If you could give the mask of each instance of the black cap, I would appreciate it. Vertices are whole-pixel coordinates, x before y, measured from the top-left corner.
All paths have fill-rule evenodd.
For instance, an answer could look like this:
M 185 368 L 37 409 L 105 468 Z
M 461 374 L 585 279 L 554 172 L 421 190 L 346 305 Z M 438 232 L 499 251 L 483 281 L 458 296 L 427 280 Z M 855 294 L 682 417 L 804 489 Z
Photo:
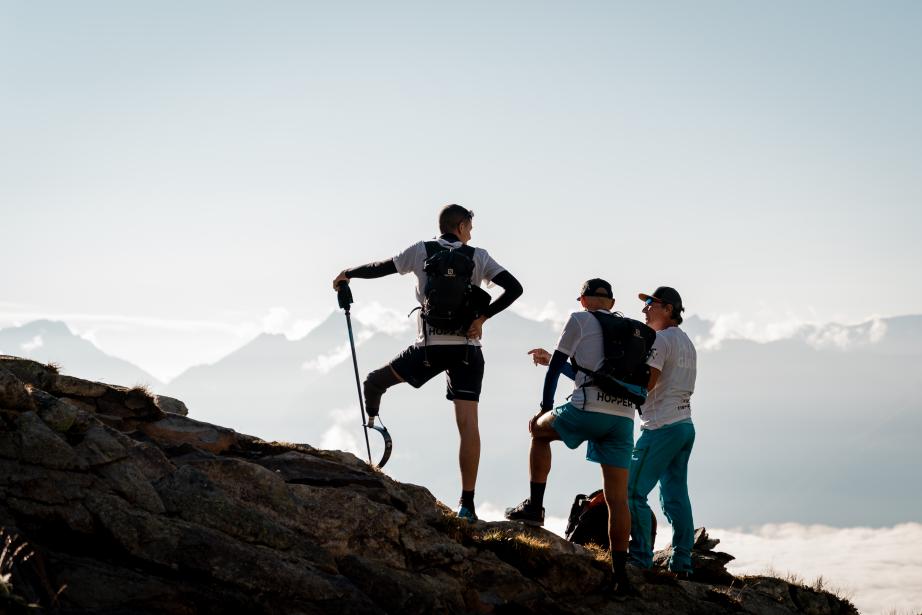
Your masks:
M 651 298 L 658 302 L 674 306 L 675 314 L 684 311 L 681 297 L 675 289 L 670 287 L 660 286 L 650 295 L 642 293 L 638 295 L 641 300 L 646 301 Z
M 594 296 L 614 299 L 611 285 L 606 281 L 599 278 L 595 278 L 587 281 L 583 284 L 581 291 L 580 296 Z

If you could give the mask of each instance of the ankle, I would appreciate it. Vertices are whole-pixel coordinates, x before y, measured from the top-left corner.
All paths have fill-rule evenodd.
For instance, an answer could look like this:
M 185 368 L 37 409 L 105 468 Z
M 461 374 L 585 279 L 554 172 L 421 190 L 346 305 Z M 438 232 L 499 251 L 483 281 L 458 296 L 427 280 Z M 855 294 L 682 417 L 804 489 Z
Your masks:
M 617 576 L 625 576 L 626 574 L 625 570 L 628 554 L 627 552 L 613 551 L 611 554 L 611 558 L 612 572 Z
M 530 490 L 529 505 L 534 508 L 539 509 L 543 508 L 543 499 L 546 487 L 546 482 L 538 482 L 530 481 Z

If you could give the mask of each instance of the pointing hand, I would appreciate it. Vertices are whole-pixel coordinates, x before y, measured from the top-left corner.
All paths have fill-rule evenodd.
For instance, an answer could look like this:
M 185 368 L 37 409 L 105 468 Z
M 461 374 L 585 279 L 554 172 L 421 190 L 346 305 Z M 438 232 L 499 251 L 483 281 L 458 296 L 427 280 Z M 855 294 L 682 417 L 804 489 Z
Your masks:
M 541 365 L 548 366 L 550 362 L 551 358 L 551 354 L 546 350 L 542 348 L 536 348 L 528 351 L 528 355 L 532 355 L 534 365 Z

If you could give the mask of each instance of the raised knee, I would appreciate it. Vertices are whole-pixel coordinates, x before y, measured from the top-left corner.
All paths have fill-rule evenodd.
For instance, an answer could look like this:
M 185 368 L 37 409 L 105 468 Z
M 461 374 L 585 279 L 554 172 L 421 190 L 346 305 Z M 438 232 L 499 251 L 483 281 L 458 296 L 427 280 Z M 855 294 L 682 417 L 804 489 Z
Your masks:
M 366 391 L 376 393 L 379 395 L 383 394 L 388 388 L 400 382 L 399 378 L 395 374 L 389 365 L 371 372 L 367 375 L 363 385 Z
M 389 387 L 400 382 L 400 380 L 389 366 L 370 372 L 367 376 L 363 384 L 366 411 L 372 417 L 377 415 L 379 410 L 381 397 Z

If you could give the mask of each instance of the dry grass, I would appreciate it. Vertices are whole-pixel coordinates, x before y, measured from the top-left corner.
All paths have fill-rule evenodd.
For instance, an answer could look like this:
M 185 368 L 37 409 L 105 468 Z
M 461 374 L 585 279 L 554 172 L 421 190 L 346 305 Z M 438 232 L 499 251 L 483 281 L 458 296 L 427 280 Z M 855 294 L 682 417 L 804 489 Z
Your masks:
M 793 572 L 780 572 L 771 567 L 765 571 L 765 576 L 782 580 L 792 585 L 820 593 L 826 593 L 831 595 L 842 601 L 851 602 L 853 595 L 853 591 L 845 588 L 829 584 L 827 580 L 821 575 L 816 578 L 812 583 L 808 583 L 803 577 Z
M 522 530 L 506 529 L 491 529 L 484 532 L 473 532 L 470 539 L 473 545 L 490 550 L 504 561 L 523 571 L 538 571 L 546 569 L 553 556 L 548 541 Z
M 56 362 L 52 361 L 45 364 L 45 367 L 51 371 L 56 374 L 60 374 L 62 367 L 61 363 Z
M 0 529 L 0 541 L 2 541 L 2 549 L 0 549 L 0 594 L 8 596 L 12 593 L 11 579 L 13 567 L 18 564 L 26 561 L 33 556 L 32 550 L 26 551 L 29 548 L 27 543 L 18 539 L 18 537 L 9 533 L 5 530 Z
M 606 564 L 610 563 L 611 557 L 609 549 L 595 543 L 590 542 L 582 546 L 587 550 L 588 550 L 596 561 Z
M 550 545 L 548 541 L 521 532 L 497 529 L 492 529 L 479 535 L 476 541 L 482 544 L 499 543 L 511 544 L 524 550 L 532 550 L 539 549 L 546 550 Z
M 455 541 L 464 545 L 472 545 L 477 534 L 472 525 L 466 520 L 458 518 L 453 511 L 440 502 L 436 503 L 442 513 L 437 522 L 434 524 L 436 528 L 446 534 L 450 539 Z
M 139 383 L 141 384 L 136 384 L 129 389 L 127 393 L 131 396 L 131 394 L 144 397 L 152 400 L 154 396 L 147 384 Z

